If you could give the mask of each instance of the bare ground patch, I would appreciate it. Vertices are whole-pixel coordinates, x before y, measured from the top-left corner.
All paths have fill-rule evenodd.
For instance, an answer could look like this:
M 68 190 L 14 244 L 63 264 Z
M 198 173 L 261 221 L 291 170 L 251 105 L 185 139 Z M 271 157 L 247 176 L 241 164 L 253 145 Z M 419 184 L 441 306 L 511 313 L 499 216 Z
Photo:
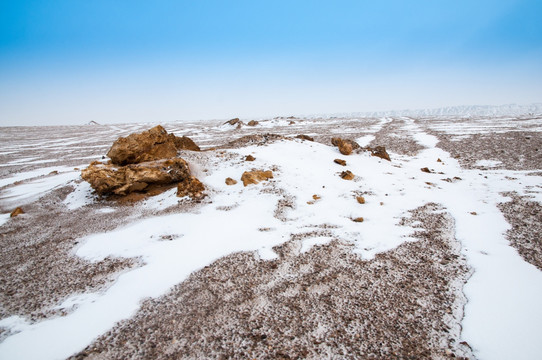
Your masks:
M 425 149 L 425 147 L 416 142 L 408 132 L 403 129 L 404 123 L 397 119 L 395 119 L 390 122 L 383 125 L 381 129 L 373 135 L 375 135 L 374 140 L 368 145 L 372 147 L 380 145 L 385 146 L 387 150 L 398 154 L 412 156 L 416 155 L 421 150 Z
M 524 260 L 535 266 L 542 271 L 542 205 L 535 201 L 531 201 L 528 197 L 520 196 L 516 193 L 506 193 L 505 195 L 511 197 L 513 201 L 498 204 L 499 208 L 505 217 L 507 222 L 511 225 L 511 229 L 507 230 L 506 236 L 512 246 L 517 249 Z
M 374 260 L 364 261 L 351 252 L 351 245 L 338 239 L 300 254 L 302 238 L 324 236 L 327 232 L 299 234 L 277 249 L 279 260 L 260 261 L 251 253 L 237 253 L 223 258 L 195 273 L 165 296 L 145 301 L 134 317 L 121 323 L 72 358 L 111 359 L 140 358 L 168 359 L 191 358 L 247 358 L 270 359 L 321 358 L 451 358 L 471 355 L 468 345 L 459 343 L 460 329 L 464 299 L 461 289 L 469 274 L 465 259 L 461 256 L 460 247 L 453 236 L 453 220 L 447 213 L 435 212 L 437 205 L 430 204 L 412 211 L 412 217 L 403 221 L 405 225 L 419 221 L 418 241 L 405 243 L 396 249 L 376 256 Z

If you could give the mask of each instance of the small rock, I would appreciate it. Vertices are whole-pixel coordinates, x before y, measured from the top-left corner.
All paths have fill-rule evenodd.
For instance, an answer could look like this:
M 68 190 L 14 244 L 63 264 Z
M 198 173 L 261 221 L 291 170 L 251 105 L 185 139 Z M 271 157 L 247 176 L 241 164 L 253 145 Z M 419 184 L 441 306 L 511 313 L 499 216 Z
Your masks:
M 424 172 L 428 173 L 432 173 L 432 171 L 427 167 L 421 168 L 421 171 Z
M 252 120 L 248 122 L 247 125 L 250 126 L 255 126 L 259 124 L 259 122 L 254 120 Z
M 314 138 L 311 137 L 307 135 L 299 134 L 301 135 L 297 135 L 296 138 L 309 141 L 314 141 Z
M 265 171 L 258 170 L 254 170 L 252 171 L 248 171 L 244 172 L 241 178 L 243 182 L 244 186 L 246 186 L 250 184 L 257 184 L 261 181 L 264 181 L 273 178 L 273 174 L 271 170 Z
M 477 212 L 473 212 L 475 211 L 469 213 L 472 215 L 477 215 Z
M 224 123 L 224 124 L 235 125 L 239 123 L 240 121 L 240 119 L 238 118 L 234 118 L 230 120 Z
M 55 170 L 56 171 L 52 171 L 48 174 L 51 175 L 57 175 L 59 172 Z
M 202 193 L 205 189 L 204 185 L 194 176 L 191 176 L 186 178 L 182 181 L 178 183 L 177 188 L 177 197 L 183 197 L 188 196 L 194 199 L 200 199 L 206 195 Z
M 10 217 L 15 217 L 19 215 L 24 214 L 24 212 L 21 207 L 18 207 L 12 211 L 10 215 Z
M 367 148 L 371 153 L 372 157 L 373 156 L 379 157 L 388 161 L 392 161 L 391 160 L 384 146 L 377 146 L 373 148 Z
M 347 170 L 348 171 L 343 171 L 340 175 L 341 178 L 345 180 L 350 180 L 354 179 L 354 175 L 351 171 Z
M 229 177 L 227 179 L 226 177 L 225 183 L 228 185 L 233 185 L 237 184 L 237 181 Z
M 356 198 L 357 202 L 360 204 L 365 204 L 365 198 L 363 196 L 359 196 L 357 197 Z
M 438 157 L 437 162 L 441 162 L 443 161 L 439 158 Z
M 322 198 L 320 196 L 315 194 L 316 195 L 314 195 L 311 197 L 315 200 L 318 200 Z
M 245 157 L 245 161 L 254 161 L 255 159 L 252 155 L 248 155 Z
M 347 165 L 345 164 L 347 164 L 345 160 L 341 159 L 335 159 L 334 162 L 340 165 L 345 166 Z
M 289 125 L 291 125 L 295 124 L 295 121 L 291 121 L 290 120 Z
M 364 220 L 364 218 L 362 217 L 357 217 L 359 218 L 351 219 L 355 222 L 363 222 Z

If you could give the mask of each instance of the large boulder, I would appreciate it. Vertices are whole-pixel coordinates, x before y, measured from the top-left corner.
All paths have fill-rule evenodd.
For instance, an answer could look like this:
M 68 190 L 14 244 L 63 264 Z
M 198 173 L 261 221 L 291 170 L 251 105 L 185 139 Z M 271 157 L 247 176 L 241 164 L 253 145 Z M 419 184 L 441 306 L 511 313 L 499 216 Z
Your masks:
M 144 132 L 130 135 L 126 137 L 120 137 L 115 141 L 107 154 L 113 164 L 120 165 L 134 164 L 151 161 L 172 158 L 176 157 L 178 150 L 182 149 L 199 151 L 199 147 L 190 139 L 186 137 L 179 138 L 172 134 L 168 134 L 162 126 L 159 125 Z
M 187 163 L 184 159 L 178 158 L 170 159 L 160 160 L 122 166 L 117 166 L 113 164 L 104 164 L 97 162 L 91 163 L 88 168 L 82 170 L 82 177 L 85 181 L 89 182 L 92 188 L 100 195 L 126 195 L 135 191 L 144 191 L 151 185 L 165 185 L 177 183 L 191 177 L 190 171 Z
M 349 155 L 355 150 L 359 149 L 361 147 L 354 141 L 349 139 L 333 138 L 331 140 L 332 145 L 337 146 L 342 155 Z

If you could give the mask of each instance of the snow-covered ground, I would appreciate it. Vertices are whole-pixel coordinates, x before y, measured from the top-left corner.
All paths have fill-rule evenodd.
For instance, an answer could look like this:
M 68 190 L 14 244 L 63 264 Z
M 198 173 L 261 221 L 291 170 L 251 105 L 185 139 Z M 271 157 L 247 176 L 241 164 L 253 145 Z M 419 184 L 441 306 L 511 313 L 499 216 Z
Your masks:
M 274 247 L 288 241 L 293 234 L 327 228 L 327 235 L 303 238 L 302 252 L 335 239 L 343 239 L 353 244 L 353 251 L 369 261 L 377 254 L 395 249 L 404 242 L 416 241 L 413 228 L 400 224 L 411 210 L 429 203 L 439 203 L 455 220 L 455 238 L 460 241 L 472 273 L 463 290 L 467 299 L 462 322 L 461 340 L 467 342 L 478 359 L 535 359 L 542 353 L 542 309 L 539 302 L 542 297 L 542 273 L 536 266 L 525 262 L 504 236 L 510 227 L 496 205 L 508 201 L 503 192 L 513 192 L 542 203 L 542 177 L 531 170 L 492 169 L 500 161 L 481 158 L 477 164 L 490 169 L 464 169 L 449 153 L 438 147 L 439 139 L 433 132 L 442 131 L 458 135 L 491 129 L 504 129 L 507 123 L 485 119 L 468 127 L 441 119 L 418 121 L 405 117 L 395 118 L 403 132 L 398 137 L 407 136 L 424 148 L 413 157 L 390 151 L 391 163 L 365 152 L 344 156 L 326 140 L 322 143 L 290 138 L 264 144 L 206 152 L 206 157 L 189 159 L 208 190 L 208 200 L 190 210 L 173 210 L 187 199 L 177 199 L 173 190 L 138 203 L 134 208 L 147 215 L 160 209 L 173 208 L 167 213 L 139 218 L 116 228 L 85 235 L 77 240 L 72 255 L 96 263 L 112 257 L 138 258 L 144 262 L 142 266 L 125 270 L 108 287 L 59 299 L 56 309 L 65 309 L 65 315 L 30 321 L 19 315 L 4 316 L 0 324 L 9 333 L 0 344 L 0 358 L 5 359 L 63 359 L 81 350 L 120 321 L 135 315 L 144 299 L 163 295 L 194 272 L 229 254 L 242 251 L 256 251 L 262 262 L 277 258 Z M 29 170 L 7 175 L 0 179 L 1 231 L 13 221 L 23 221 L 32 211 L 12 220 L 7 216 L 12 207 L 32 204 L 55 189 L 70 185 L 71 191 L 57 204 L 68 212 L 94 207 L 97 212 L 114 215 L 118 208 L 97 198 L 88 184 L 78 181 L 80 165 L 67 165 L 36 167 L 40 158 L 18 158 L 6 152 L 9 168 L 29 162 L 34 166 Z M 369 121 L 363 126 L 362 120 L 297 120 L 295 125 L 281 119 L 261 122 L 252 132 L 302 133 L 326 139 L 337 135 L 354 139 L 363 147 L 374 141 L 374 134 L 393 119 L 383 118 Z M 224 124 L 176 124 L 165 126 L 170 130 L 213 144 L 237 136 L 235 128 L 227 129 Z M 274 177 L 269 181 L 244 187 L 240 179 L 242 172 L 253 169 L 272 170 Z M 102 128 L 101 136 L 106 139 L 140 130 L 142 126 L 132 125 L 128 127 Z M 75 136 L 64 144 L 52 141 L 41 143 L 61 149 L 78 143 L 82 138 Z M 355 175 L 354 180 L 344 180 L 339 175 L 347 169 Z M 525 125 L 530 129 L 541 121 L 529 119 Z M 229 187 L 224 181 L 228 176 L 239 182 Z M 333 162 L 337 157 L 347 161 L 345 168 Z M 250 154 L 257 160 L 245 163 L 243 157 Z M 26 144 L 11 145 L 15 153 Z M 362 195 L 366 202 L 362 205 L 355 199 Z M 352 221 L 362 216 L 363 222 Z

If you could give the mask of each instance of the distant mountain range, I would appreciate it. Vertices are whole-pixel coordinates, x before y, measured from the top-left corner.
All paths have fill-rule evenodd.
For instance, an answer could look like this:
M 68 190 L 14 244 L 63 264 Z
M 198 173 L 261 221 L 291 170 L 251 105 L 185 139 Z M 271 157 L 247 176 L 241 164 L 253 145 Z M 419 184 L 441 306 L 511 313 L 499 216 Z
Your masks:
M 331 114 L 328 116 L 351 117 L 370 117 L 393 116 L 411 116 L 415 117 L 434 116 L 511 116 L 534 115 L 542 115 L 542 103 L 532 103 L 534 104 L 524 105 L 510 104 L 494 106 L 495 105 L 476 105 L 454 106 L 429 109 L 413 109 L 385 111 L 371 112 L 363 112 L 335 114 Z

